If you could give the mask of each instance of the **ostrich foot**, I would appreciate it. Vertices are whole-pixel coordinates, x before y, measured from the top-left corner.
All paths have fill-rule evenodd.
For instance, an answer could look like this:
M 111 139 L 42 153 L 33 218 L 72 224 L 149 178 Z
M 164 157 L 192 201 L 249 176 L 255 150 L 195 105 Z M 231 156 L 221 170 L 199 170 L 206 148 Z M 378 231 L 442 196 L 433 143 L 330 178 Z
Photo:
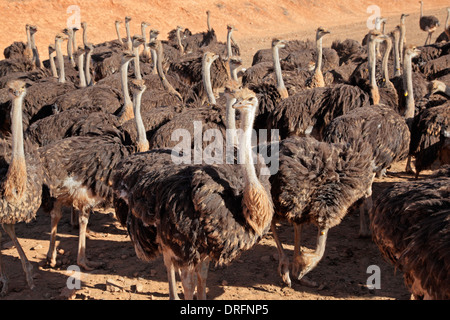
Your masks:
M 103 262 L 97 261 L 90 261 L 85 258 L 81 259 L 80 258 L 77 262 L 77 265 L 81 267 L 85 270 L 87 271 L 91 271 L 98 268 L 102 267 L 104 264 Z
M 302 248 L 301 254 L 296 257 L 292 264 L 292 273 L 298 280 L 302 282 L 304 276 L 310 271 L 315 268 L 319 261 L 320 261 L 321 257 L 312 250 L 306 248 Z M 310 280 L 305 279 L 304 282 L 306 284 L 312 284 Z
M 278 271 L 281 277 L 283 282 L 290 287 L 291 287 L 292 284 L 289 273 L 289 260 L 287 256 L 283 255 L 284 256 L 280 257 L 280 263 L 279 261 Z

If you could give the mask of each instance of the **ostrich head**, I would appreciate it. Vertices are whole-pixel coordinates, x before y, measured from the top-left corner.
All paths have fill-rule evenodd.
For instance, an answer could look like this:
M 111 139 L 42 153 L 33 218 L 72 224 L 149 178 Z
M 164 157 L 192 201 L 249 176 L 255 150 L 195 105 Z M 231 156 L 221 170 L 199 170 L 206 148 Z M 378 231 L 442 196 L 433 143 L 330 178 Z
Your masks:
M 150 41 L 151 41 L 157 38 L 160 32 L 158 31 L 160 30 L 155 29 L 151 29 L 150 32 Z
M 54 44 L 49 44 L 48 48 L 49 52 L 49 54 L 51 54 L 55 52 L 55 48 Z
M 29 25 L 31 35 L 32 34 L 33 34 L 37 32 L 38 30 L 36 25 Z
M 208 64 L 212 64 L 219 56 L 220 55 L 217 55 L 211 52 L 206 52 L 203 57 L 204 61 Z
M 284 48 L 286 45 L 286 41 L 284 40 L 282 40 L 274 38 L 272 41 L 272 48 L 276 48 L 274 47 L 280 48 Z
M 234 68 L 238 68 L 238 67 L 242 66 L 242 59 L 239 57 L 231 57 L 229 61 L 230 65 Z
M 330 34 L 331 32 L 327 30 L 322 27 L 319 27 L 317 30 L 316 35 L 316 39 L 318 40 L 327 34 Z
M 256 111 L 256 109 L 258 105 L 258 100 L 255 93 L 251 90 L 247 88 L 238 91 L 234 93 L 235 96 L 237 101 L 236 102 L 232 107 L 241 111 L 244 110 L 252 112 Z
M 132 39 L 133 41 L 133 47 L 138 47 L 144 43 L 145 41 L 145 40 L 142 35 L 134 35 Z
M 94 48 L 94 45 L 91 43 L 86 43 L 85 48 L 86 52 L 91 53 L 89 52 L 93 52 Z
M 129 16 L 126 16 L 125 19 L 125 23 L 127 23 L 131 21 L 133 19 Z
M 428 91 L 428 94 L 425 96 L 428 97 L 437 92 L 445 92 L 447 87 L 445 83 L 441 81 L 436 80 L 432 80 L 434 81 L 429 82 L 427 87 Z
M 123 21 L 117 20 L 115 20 L 115 25 L 118 27 L 122 22 Z
M 136 56 L 135 55 L 133 52 L 126 50 L 122 53 L 122 61 L 127 61 L 132 59 Z
M 14 81 L 10 81 L 7 85 L 8 89 L 8 93 L 11 98 L 14 99 L 24 95 L 26 93 L 26 89 L 27 85 L 24 81 L 18 80 L 12 80 Z
M 405 55 L 409 56 L 409 57 L 413 58 L 417 56 L 421 53 L 421 49 L 420 51 L 416 46 L 411 45 L 406 48 Z
M 228 24 L 227 26 L 227 30 L 238 31 L 235 27 L 234 25 Z
M 400 19 L 402 23 L 403 22 L 404 22 L 406 17 L 410 16 L 408 15 L 410 14 L 402 14 Z
M 146 90 L 145 80 L 132 79 L 129 84 L 131 92 L 133 93 L 137 93 L 142 92 Z
M 67 34 L 66 36 L 64 33 L 59 33 L 55 36 L 55 40 L 58 41 L 62 41 L 60 42 L 67 40 L 68 40 Z

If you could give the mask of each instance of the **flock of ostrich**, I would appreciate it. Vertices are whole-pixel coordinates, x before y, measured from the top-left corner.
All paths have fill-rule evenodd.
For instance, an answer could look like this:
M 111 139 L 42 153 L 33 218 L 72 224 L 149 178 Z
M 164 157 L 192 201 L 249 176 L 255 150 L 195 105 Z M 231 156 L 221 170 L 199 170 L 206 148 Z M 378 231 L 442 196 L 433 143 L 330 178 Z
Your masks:
M 159 31 L 142 22 L 142 34 L 130 35 L 131 16 L 125 18 L 126 37 L 121 37 L 121 21 L 114 22 L 118 39 L 97 44 L 90 43 L 88 24 L 82 21 L 82 44 L 77 46 L 77 28 L 66 28 L 56 35 L 55 42 L 48 46 L 48 60 L 42 60 L 36 46 L 38 26 L 26 25 L 27 42 L 14 42 L 4 50 L 5 59 L 0 61 L 0 125 L 1 201 L 0 222 L 17 249 L 29 287 L 33 290 L 33 269 L 15 234 L 15 224 L 33 220 L 39 209 L 51 215 L 50 238 L 47 260 L 48 267 L 55 267 L 57 230 L 63 207 L 72 208 L 71 223 L 79 228 L 77 264 L 87 271 L 101 267 L 101 262 L 88 260 L 86 253 L 86 231 L 91 211 L 101 208 L 113 208 L 116 217 L 127 230 L 139 259 L 148 261 L 162 255 L 167 274 L 170 299 L 178 299 L 177 272 L 182 283 L 184 299 L 206 299 L 206 283 L 209 264 L 227 265 L 271 232 L 277 245 L 280 277 L 290 287 L 292 278 L 309 285 L 314 285 L 305 275 L 313 271 L 324 256 L 328 231 L 339 224 L 351 208 L 360 208 L 360 237 L 371 237 L 387 260 L 403 273 L 406 284 L 414 299 L 450 299 L 450 44 L 449 7 L 443 33 L 432 43 L 432 34 L 441 28 L 437 17 L 423 15 L 422 3 L 419 27 L 427 34 L 425 46 L 408 44 L 405 22 L 409 15 L 403 14 L 394 30 L 385 30 L 386 19 L 378 17 L 374 27 L 362 41 L 347 39 L 323 48 L 322 40 L 331 31 L 319 26 L 314 41 L 273 39 L 271 47 L 255 52 L 251 68 L 243 69 L 239 44 L 233 39 L 234 25 L 227 25 L 227 43 L 218 41 L 207 10 L 207 31 L 194 34 L 180 25 L 170 32 L 167 40 L 158 40 Z M 202 130 L 215 129 L 230 140 L 243 163 L 173 163 L 173 148 L 179 143 L 171 138 L 175 129 L 182 128 L 194 135 L 195 121 L 202 122 Z M 406 159 L 410 181 L 396 183 L 386 188 L 372 202 L 372 187 L 375 177 L 383 178 L 392 164 Z M 278 221 L 286 221 L 294 227 L 294 250 L 291 263 L 276 230 Z M 270 175 L 261 174 L 267 165 L 261 157 L 252 162 L 255 149 L 276 156 L 279 162 L 278 172 Z M 302 227 L 305 223 L 317 226 L 316 248 L 310 249 L 301 246 Z M 252 129 L 278 129 L 279 136 L 268 142 L 252 143 Z M 8 293 L 8 277 L 0 256 L 0 284 L 2 297 Z M 206 147 L 206 141 L 200 146 L 193 140 L 189 143 L 193 149 Z M 422 170 L 434 170 L 428 177 L 420 177 Z

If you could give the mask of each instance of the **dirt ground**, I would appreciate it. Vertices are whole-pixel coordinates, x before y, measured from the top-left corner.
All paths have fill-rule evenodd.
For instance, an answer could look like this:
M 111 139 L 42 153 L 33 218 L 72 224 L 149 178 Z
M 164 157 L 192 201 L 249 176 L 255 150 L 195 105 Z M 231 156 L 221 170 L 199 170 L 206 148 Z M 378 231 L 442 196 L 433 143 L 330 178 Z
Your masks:
M 116 300 L 168 300 L 168 289 L 166 273 L 161 257 L 149 263 L 144 263 L 137 258 L 126 231 L 115 219 L 113 212 L 96 212 L 90 217 L 87 245 L 87 255 L 90 259 L 104 262 L 104 266 L 94 271 L 82 271 L 80 275 L 82 284 L 80 290 L 68 290 L 66 283 L 72 273 L 66 269 L 75 263 L 78 241 L 78 230 L 70 226 L 70 215 L 67 210 L 59 224 L 58 235 L 58 264 L 54 269 L 43 266 L 49 242 L 50 226 L 50 217 L 38 211 L 37 219 L 28 224 L 17 224 L 16 231 L 20 242 L 34 268 L 36 288 L 32 291 L 28 288 L 17 252 L 7 235 L 3 233 L 2 250 L 5 267 L 10 280 L 8 295 L 3 300 L 41 299 L 50 300 L 78 299 L 83 300 L 101 299 Z M 277 250 L 272 235 L 268 234 L 261 242 L 227 267 L 216 268 L 211 266 L 208 278 L 208 299 L 223 300 L 392 300 L 406 300 L 411 296 L 404 285 L 402 275 L 386 262 L 371 239 L 358 239 L 359 219 L 358 213 L 350 213 L 341 224 L 330 231 L 324 258 L 309 275 L 309 279 L 318 283 L 316 287 L 304 286 L 293 280 L 292 288 L 286 287 L 277 272 Z M 366 20 L 369 15 L 365 10 L 370 3 L 361 0 L 363 8 L 355 9 L 356 5 L 336 8 L 341 14 L 333 15 L 333 10 L 329 8 L 325 17 L 319 14 L 320 7 L 335 6 L 332 1 L 324 1 L 322 5 L 312 1 L 279 1 L 277 6 L 284 8 L 279 16 L 288 20 L 285 28 L 273 24 L 263 24 L 268 12 L 273 12 L 269 1 L 253 1 L 243 2 L 244 12 L 237 10 L 232 20 L 230 13 L 238 1 L 206 1 L 207 5 L 197 6 L 190 10 L 181 10 L 186 18 L 185 26 L 196 32 L 205 29 L 204 12 L 209 4 L 216 15 L 212 24 L 220 24 L 223 28 L 231 20 L 237 26 L 236 38 L 243 51 L 244 66 L 250 66 L 252 55 L 259 49 L 269 47 L 271 38 L 298 39 L 312 38 L 316 27 L 320 24 L 329 27 L 333 34 L 324 40 L 324 46 L 329 46 L 332 40 L 351 38 L 361 40 L 367 31 Z M 24 8 L 35 5 L 37 1 L 23 1 L 1 0 L 0 10 L 10 10 L 10 20 L 0 22 L 3 35 L 0 39 L 0 48 L 4 48 L 14 40 L 26 40 L 18 24 L 34 23 L 34 17 L 38 20 L 40 30 L 53 30 L 57 20 L 39 16 L 40 7 Z M 420 45 L 425 41 L 426 34 L 418 28 L 418 1 L 380 1 L 381 15 L 388 17 L 387 31 L 396 25 L 401 12 L 412 12 L 407 21 L 408 34 L 406 41 Z M 394 164 L 384 179 L 376 179 L 373 189 L 375 199 L 380 191 L 395 182 L 409 180 L 413 177 L 404 173 L 405 162 Z M 128 9 L 137 16 L 138 12 L 127 5 L 127 1 L 111 1 L 104 15 L 110 18 L 124 16 Z M 368 278 L 367 268 L 372 265 L 379 266 L 381 273 L 381 289 L 370 289 L 365 285 Z M 280 237 L 290 257 L 293 249 L 293 228 L 281 223 L 278 228 Z M 425 13 L 437 15 L 443 26 L 445 19 L 447 1 L 428 1 L 427 5 L 432 8 Z M 167 20 L 156 19 L 161 25 L 161 30 L 168 31 L 181 20 L 179 7 Z M 305 245 L 312 248 L 315 244 L 316 228 L 308 226 L 304 231 Z M 91 14 L 86 19 L 93 30 L 100 30 L 104 17 L 96 12 L 97 16 Z M 47 11 L 64 9 L 73 2 L 67 1 L 52 1 L 48 6 Z M 310 4 L 314 6 L 310 22 L 304 9 Z M 103 41 L 114 38 L 113 30 L 104 35 Z M 163 10 L 162 5 L 155 5 L 152 15 Z M 244 14 L 254 13 L 251 20 L 242 19 Z M 97 34 L 92 36 L 92 42 L 100 42 Z M 184 7 L 188 5 L 197 1 L 183 1 Z M 86 6 L 86 1 L 72 1 Z M 201 9 L 202 14 L 192 14 Z M 42 36 L 49 33 L 40 31 Z

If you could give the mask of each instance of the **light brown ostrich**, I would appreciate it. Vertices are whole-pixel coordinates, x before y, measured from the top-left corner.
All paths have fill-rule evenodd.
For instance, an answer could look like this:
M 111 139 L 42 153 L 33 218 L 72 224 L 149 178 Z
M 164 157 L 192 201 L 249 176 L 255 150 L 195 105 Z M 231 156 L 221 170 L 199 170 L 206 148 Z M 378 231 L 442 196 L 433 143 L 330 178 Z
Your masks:
M 43 178 L 42 167 L 37 153 L 33 146 L 29 143 L 23 140 L 22 109 L 23 101 L 26 94 L 26 84 L 22 81 L 17 80 L 8 83 L 8 90 L 12 100 L 11 121 L 11 136 L 6 139 L 0 139 L 2 171 L 0 185 L 1 201 L 0 223 L 5 231 L 11 238 L 19 254 L 23 269 L 30 289 L 34 288 L 32 272 L 32 266 L 28 260 L 15 234 L 15 224 L 21 222 L 29 222 L 34 219 L 41 204 L 41 199 Z M 4 296 L 8 290 L 8 280 L 2 260 L 0 251 L 0 282 L 2 285 L 0 296 Z
M 450 166 L 425 180 L 397 183 L 383 190 L 375 202 L 370 214 L 373 239 L 386 260 L 403 273 L 406 285 L 411 293 L 411 299 L 429 299 L 450 300 L 450 289 L 448 273 L 450 269 L 450 258 L 448 249 L 450 245 L 450 222 L 449 218 L 450 198 Z
M 268 231 L 273 214 L 273 208 L 268 177 L 261 174 L 260 170 L 264 165 L 254 165 L 252 159 L 251 135 L 254 116 L 258 101 L 255 94 L 244 89 L 236 97 L 238 102 L 233 106 L 240 111 L 242 133 L 239 145 L 243 164 L 197 165 L 174 165 L 171 161 L 171 150 L 152 150 L 147 153 L 136 154 L 124 160 L 116 169 L 113 180 L 116 196 L 120 195 L 129 209 L 126 214 L 122 209 L 120 221 L 128 221 L 127 228 L 139 258 L 147 261 L 156 255 L 158 251 L 155 241 L 159 242 L 166 266 L 169 285 L 169 298 L 178 300 L 175 273 L 179 269 L 183 287 L 185 300 L 193 299 L 196 287 L 198 299 L 206 299 L 206 281 L 209 262 L 212 261 L 220 265 L 231 263 L 239 254 L 255 245 Z M 136 203 L 137 198 L 144 199 L 143 194 L 156 197 L 157 202 Z M 130 189 L 132 181 L 140 175 L 139 183 Z
M 439 20 L 434 16 L 424 16 L 423 13 L 423 1 L 419 1 L 420 5 L 420 19 L 419 21 L 420 29 L 428 33 L 425 43 L 426 46 L 428 42 L 431 45 L 431 41 L 432 33 L 434 33 L 439 25 L 440 25 Z

